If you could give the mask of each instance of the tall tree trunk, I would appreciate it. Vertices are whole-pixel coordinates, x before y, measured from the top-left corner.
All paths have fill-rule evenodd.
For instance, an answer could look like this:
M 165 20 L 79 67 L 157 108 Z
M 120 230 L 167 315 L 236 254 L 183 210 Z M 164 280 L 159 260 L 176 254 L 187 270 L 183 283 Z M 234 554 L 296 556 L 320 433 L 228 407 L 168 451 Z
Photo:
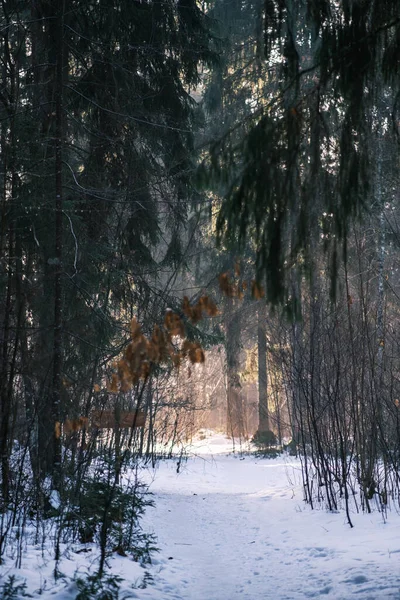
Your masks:
M 267 311 L 266 302 L 261 300 L 257 311 L 258 323 L 257 329 L 258 349 L 258 391 L 259 407 L 258 411 L 259 415 L 259 419 L 258 432 L 262 433 L 270 430 L 268 403 L 267 374 L 267 348 L 266 331 Z
M 1 476 L 2 480 L 1 485 L 2 499 L 6 504 L 8 500 L 9 490 L 9 474 L 8 437 L 9 421 L 11 408 L 9 404 L 8 383 L 10 375 L 9 370 L 9 339 L 10 329 L 11 307 L 12 270 L 10 262 L 13 252 L 13 241 L 12 230 L 9 233 L 9 255 L 7 285 L 3 325 L 3 335 L 1 369 L 0 408 L 0 446 Z
M 53 479 L 55 487 L 60 486 L 61 472 L 61 402 L 63 349 L 62 344 L 62 257 L 63 215 L 63 190 L 62 185 L 63 153 L 63 50 L 64 46 L 63 37 L 63 27 L 64 5 L 63 1 L 53 0 L 53 12 L 55 19 L 54 25 L 50 27 L 51 35 L 51 42 L 55 71 L 55 88 L 54 93 L 55 111 L 55 234 L 54 281 L 54 332 L 53 355 L 52 404 L 52 414 L 54 426 L 53 435 Z
M 19 62 L 18 55 L 14 56 L 10 50 L 9 29 L 7 26 L 5 32 L 2 50 L 4 55 L 3 68 L 3 82 L 8 92 L 8 102 L 3 103 L 9 119 L 2 130 L 1 141 L 1 146 L 4 177 L 3 182 L 3 216 L 1 244 L 3 244 L 3 232 L 6 228 L 8 223 L 8 244 L 7 277 L 4 313 L 2 346 L 0 350 L 1 362 L 0 381 L 0 447 L 2 482 L 2 494 L 4 501 L 8 502 L 9 490 L 9 478 L 10 474 L 9 459 L 11 445 L 10 424 L 12 409 L 13 388 L 15 367 L 17 356 L 19 317 L 17 323 L 12 323 L 15 275 L 16 247 L 16 222 L 14 204 L 17 198 L 16 147 L 15 115 L 16 111 L 18 90 L 18 76 Z M 14 346 L 11 345 L 12 339 L 11 328 L 15 324 Z M 11 19 L 5 10 L 6 23 L 10 25 Z
M 245 423 L 240 381 L 239 377 L 240 339 L 240 327 L 237 316 L 234 311 L 234 304 L 235 302 L 233 298 L 227 298 L 226 302 L 227 306 L 226 313 L 226 348 L 227 370 L 227 434 L 233 438 L 245 438 Z
M 385 195 L 383 189 L 382 169 L 383 159 L 383 142 L 382 138 L 384 134 L 382 128 L 379 133 L 381 137 L 377 142 L 377 148 L 378 152 L 377 161 L 376 190 L 376 200 L 378 204 L 380 212 L 379 217 L 379 233 L 377 253 L 378 263 L 378 295 L 377 304 L 376 333 L 378 345 L 377 350 L 377 371 L 375 377 L 374 412 L 375 427 L 373 437 L 376 442 L 375 454 L 378 454 L 381 450 L 380 446 L 382 442 L 382 435 L 385 423 L 384 406 L 384 361 L 385 339 L 384 309 L 385 303 L 385 261 L 386 247 L 385 224 Z

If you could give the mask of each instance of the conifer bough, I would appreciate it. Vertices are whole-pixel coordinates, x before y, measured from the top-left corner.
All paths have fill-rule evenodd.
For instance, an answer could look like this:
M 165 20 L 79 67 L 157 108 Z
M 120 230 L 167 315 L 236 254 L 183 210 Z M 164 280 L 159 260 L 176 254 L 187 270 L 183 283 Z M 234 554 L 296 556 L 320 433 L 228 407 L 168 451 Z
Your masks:
M 346 261 L 346 238 L 351 219 L 360 215 L 369 204 L 368 196 L 374 176 L 373 149 L 378 129 L 385 120 L 386 135 L 398 136 L 400 96 L 400 3 L 396 0 L 265 0 L 264 27 L 264 62 L 273 68 L 270 90 L 250 117 L 235 126 L 212 146 L 207 175 L 225 191 L 217 225 L 220 244 L 234 245 L 238 240 L 242 247 L 249 238 L 255 241 L 257 278 L 266 282 L 266 298 L 273 303 L 282 303 L 294 311 L 298 305 L 299 285 L 294 282 L 308 272 L 312 263 L 310 256 L 319 246 L 325 251 L 330 267 L 333 295 L 340 255 Z M 387 117 L 381 113 L 382 97 L 386 101 Z

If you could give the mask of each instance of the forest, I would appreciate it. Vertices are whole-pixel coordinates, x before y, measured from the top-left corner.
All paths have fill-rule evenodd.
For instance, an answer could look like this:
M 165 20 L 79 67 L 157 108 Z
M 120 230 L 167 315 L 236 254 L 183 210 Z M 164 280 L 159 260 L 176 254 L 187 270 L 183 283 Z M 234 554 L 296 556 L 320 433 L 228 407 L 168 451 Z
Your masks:
M 321 513 L 338 518 L 345 537 L 376 517 L 397 533 L 389 552 L 400 552 L 400 337 L 400 261 L 399 149 L 400 133 L 400 2 L 389 0 L 1 0 L 0 15 L 0 599 L 34 597 L 85 600 L 136 598 L 155 600 L 278 600 L 325 596 L 346 600 L 353 594 L 323 583 L 314 596 L 261 584 L 254 592 L 239 587 L 171 591 L 157 580 L 157 559 L 167 573 L 176 548 L 163 554 L 163 533 L 173 506 L 162 504 L 174 488 L 167 477 L 196 474 L 182 493 L 189 503 L 206 484 L 198 463 L 202 443 L 224 448 L 220 477 L 232 469 L 232 481 L 250 476 L 246 494 L 269 482 L 256 476 L 256 465 L 285 465 L 296 470 L 303 522 L 311 529 Z M 358 600 L 399 598 L 399 576 L 390 588 L 362 589 Z M 119 559 L 141 567 L 128 589 L 114 566 Z M 367 584 L 363 574 L 350 573 L 347 585 Z M 33 579 L 40 558 L 46 566 L 39 583 Z M 389 579 L 395 575 L 394 559 L 384 564 Z M 287 481 L 282 504 L 292 506 Z M 160 529 L 150 533 L 151 511 Z M 193 546 L 190 530 L 185 541 L 173 544 Z M 256 511 L 268 518 L 268 503 Z M 221 484 L 216 494 L 229 494 Z

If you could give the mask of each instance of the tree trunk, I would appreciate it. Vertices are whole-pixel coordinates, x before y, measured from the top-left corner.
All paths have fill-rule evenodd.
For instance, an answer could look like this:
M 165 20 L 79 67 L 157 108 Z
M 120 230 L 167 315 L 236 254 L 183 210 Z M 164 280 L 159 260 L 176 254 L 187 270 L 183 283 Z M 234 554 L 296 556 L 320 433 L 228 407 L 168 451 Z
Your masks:
M 237 316 L 234 312 L 234 298 L 227 298 L 226 321 L 226 348 L 227 370 L 227 434 L 233 438 L 245 438 L 245 423 L 241 390 L 239 375 L 239 368 L 240 348 L 239 344 L 240 338 L 240 328 Z
M 260 433 L 265 432 L 270 430 L 268 405 L 267 372 L 267 351 L 266 328 L 267 311 L 265 301 L 262 300 L 259 304 L 257 315 L 258 319 L 257 335 L 258 341 L 258 379 L 259 419 L 258 432 Z
M 3 215 L 1 245 L 3 245 L 4 231 L 8 223 L 8 246 L 7 277 L 3 327 L 3 338 L 0 353 L 1 368 L 0 375 L 0 447 L 2 482 L 2 495 L 4 502 L 8 502 L 10 477 L 9 455 L 11 447 L 10 422 L 12 411 L 13 385 L 18 340 L 18 324 L 13 323 L 12 319 L 15 294 L 14 286 L 15 280 L 16 228 L 14 212 L 9 210 L 8 218 L 6 217 L 8 200 L 15 203 L 17 182 L 15 161 L 16 145 L 15 118 L 18 80 L 16 64 L 16 60 L 9 51 L 8 29 L 6 28 L 3 48 L 5 56 L 2 76 L 9 92 L 9 101 L 4 107 L 7 111 L 9 120 L 6 126 L 2 129 L 1 140 L 1 146 L 4 175 L 3 184 Z M 12 325 L 16 325 L 13 349 L 11 345 Z M 7 17 L 7 23 L 11 22 Z
M 2 349 L 1 372 L 0 405 L 0 446 L 1 468 L 2 485 L 1 489 L 3 502 L 7 503 L 9 491 L 9 474 L 8 437 L 10 410 L 8 392 L 8 381 L 10 376 L 9 369 L 9 337 L 11 313 L 11 298 L 12 272 L 10 261 L 8 267 L 7 287 L 3 327 L 3 340 Z M 10 260 L 13 253 L 12 233 L 10 230 L 9 246 L 9 262 Z
M 55 240 L 54 275 L 54 331 L 53 354 L 52 403 L 52 415 L 54 427 L 53 432 L 53 480 L 56 488 L 60 486 L 61 472 L 61 439 L 60 434 L 61 408 L 62 368 L 63 351 L 62 346 L 62 247 L 63 225 L 63 197 L 62 180 L 63 158 L 62 154 L 63 144 L 63 39 L 63 18 L 64 8 L 63 3 L 58 0 L 53 0 L 53 13 L 55 17 L 55 23 L 51 27 L 52 63 L 54 60 L 55 70 L 55 89 L 54 93 L 55 103 Z

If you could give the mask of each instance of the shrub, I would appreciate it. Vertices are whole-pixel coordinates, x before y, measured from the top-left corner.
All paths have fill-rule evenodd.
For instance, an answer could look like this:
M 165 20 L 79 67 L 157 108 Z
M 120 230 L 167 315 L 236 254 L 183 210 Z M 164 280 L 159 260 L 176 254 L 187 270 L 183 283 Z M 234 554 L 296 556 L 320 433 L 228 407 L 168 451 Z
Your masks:
M 76 577 L 75 582 L 78 589 L 78 593 L 75 600 L 119 600 L 119 591 L 122 580 L 118 575 L 109 575 L 101 576 L 97 575 L 89 575 L 85 578 L 81 577 Z
M 32 597 L 26 592 L 27 586 L 25 581 L 17 583 L 17 579 L 15 575 L 10 575 L 6 581 L 5 581 L 0 590 L 0 596 L 1 600 L 18 600 L 24 598 Z
M 273 431 L 269 430 L 264 432 L 257 431 L 253 437 L 252 442 L 256 445 L 258 449 L 262 450 L 268 448 L 270 448 L 277 445 L 277 440 L 276 436 Z
M 280 450 L 276 448 L 277 443 L 277 439 L 273 431 L 269 430 L 264 432 L 257 432 L 253 437 L 252 441 L 255 445 L 257 449 L 255 454 L 268 458 L 276 458 L 280 454 Z
M 129 553 L 143 564 L 150 562 L 150 553 L 156 550 L 154 536 L 145 534 L 140 530 L 139 521 L 146 508 L 154 504 L 146 486 L 137 481 L 130 485 L 124 484 L 124 487 L 107 478 L 105 473 L 97 473 L 95 478 L 88 479 L 82 484 L 78 500 L 78 505 L 68 512 L 65 521 L 68 529 L 72 528 L 81 543 L 90 543 L 100 540 L 101 543 L 106 543 L 108 552 L 112 551 L 124 556 Z M 106 541 L 100 539 L 101 531 L 104 526 L 107 533 Z

